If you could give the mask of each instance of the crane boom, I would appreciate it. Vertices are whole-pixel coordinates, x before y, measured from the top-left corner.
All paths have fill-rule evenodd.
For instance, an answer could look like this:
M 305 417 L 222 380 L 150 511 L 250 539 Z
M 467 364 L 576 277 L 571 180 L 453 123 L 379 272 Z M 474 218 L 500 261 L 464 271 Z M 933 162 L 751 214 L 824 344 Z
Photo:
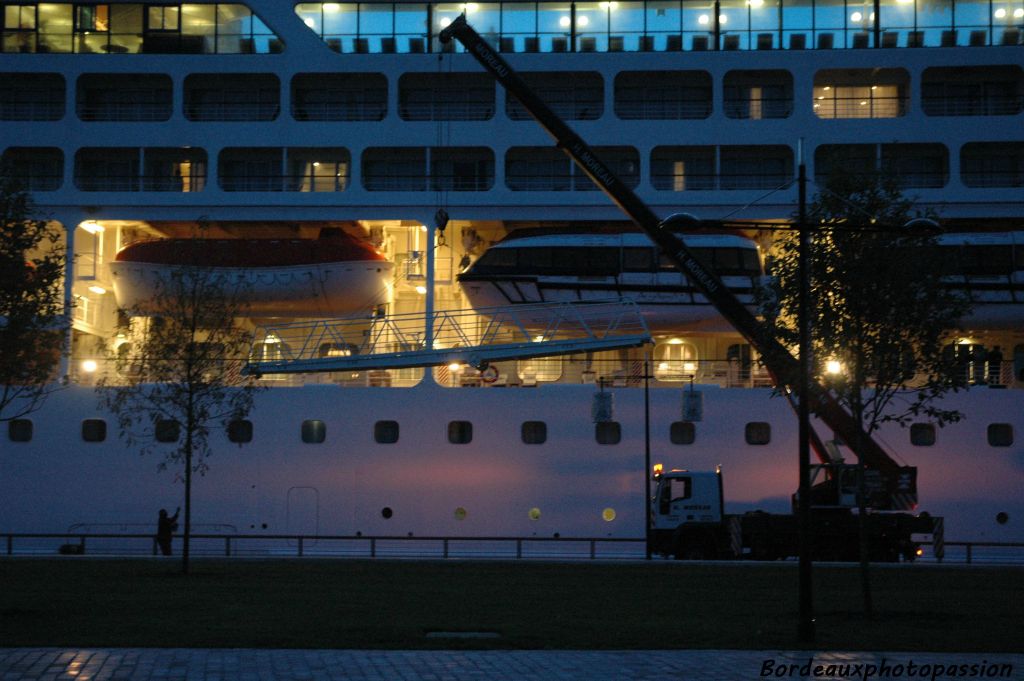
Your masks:
M 571 128 L 540 99 L 499 53 L 472 28 L 461 14 L 439 33 L 441 43 L 448 43 L 454 38 L 511 94 L 516 97 L 539 125 L 554 139 L 556 143 L 629 218 L 643 230 L 654 243 L 690 280 L 726 320 L 760 353 L 762 360 L 781 390 L 799 390 L 799 361 L 733 294 L 710 267 L 694 255 L 681 239 L 615 174 Z M 896 510 L 911 509 L 917 505 L 916 468 L 900 465 L 879 445 L 824 387 L 812 381 L 807 398 L 811 411 L 859 455 L 866 468 L 882 476 L 883 500 L 875 507 Z

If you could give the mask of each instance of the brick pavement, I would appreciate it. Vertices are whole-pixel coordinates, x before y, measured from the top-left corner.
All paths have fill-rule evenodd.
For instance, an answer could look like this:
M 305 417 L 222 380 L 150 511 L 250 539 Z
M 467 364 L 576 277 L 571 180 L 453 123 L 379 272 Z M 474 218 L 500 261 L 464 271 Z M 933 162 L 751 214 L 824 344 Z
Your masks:
M 739 681 L 772 678 L 815 678 L 839 681 L 878 679 L 941 679 L 992 678 L 1024 680 L 1024 654 L 878 653 L 747 651 L 388 651 L 338 650 L 45 648 L 0 648 L 0 681 L 128 680 L 161 681 L 314 681 L 340 679 L 355 681 L 563 681 L 576 680 L 597 681 L 654 680 Z

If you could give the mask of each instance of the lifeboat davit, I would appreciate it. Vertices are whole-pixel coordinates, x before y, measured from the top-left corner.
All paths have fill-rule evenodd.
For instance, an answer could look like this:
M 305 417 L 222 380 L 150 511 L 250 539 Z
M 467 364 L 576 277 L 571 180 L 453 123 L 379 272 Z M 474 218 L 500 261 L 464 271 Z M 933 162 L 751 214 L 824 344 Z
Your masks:
M 137 242 L 122 249 L 110 265 L 117 305 L 131 314 L 141 315 L 154 314 L 153 304 L 162 283 L 177 269 L 185 267 L 211 268 L 213 273 L 223 275 L 230 281 L 245 281 L 244 303 L 248 307 L 247 316 L 286 317 L 332 317 L 356 314 L 387 303 L 393 265 L 371 245 L 336 229 L 324 229 L 318 239 L 206 239 L 176 238 Z
M 731 328 L 710 303 L 669 260 L 661 256 L 646 235 L 638 232 L 584 231 L 541 228 L 517 230 L 490 248 L 474 263 L 457 277 L 472 307 L 481 308 L 548 302 L 587 303 L 619 298 L 632 300 L 638 304 L 650 330 L 726 331 Z M 711 266 L 742 303 L 755 313 L 755 288 L 761 283 L 763 272 L 758 245 L 750 239 L 734 234 L 708 233 L 682 237 L 689 248 Z

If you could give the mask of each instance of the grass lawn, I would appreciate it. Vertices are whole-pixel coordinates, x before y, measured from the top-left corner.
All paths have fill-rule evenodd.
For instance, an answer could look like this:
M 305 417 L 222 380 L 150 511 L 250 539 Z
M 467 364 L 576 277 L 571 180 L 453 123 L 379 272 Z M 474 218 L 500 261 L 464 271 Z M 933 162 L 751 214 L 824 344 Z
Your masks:
M 796 640 L 797 572 L 794 565 L 698 565 L 665 561 L 643 564 L 347 560 L 196 561 L 191 576 L 179 574 L 179 561 L 69 559 L 58 560 L 0 559 L 0 646 L 133 646 L 351 648 L 749 648 L 753 649 L 800 648 Z M 815 567 L 815 603 L 819 648 L 858 650 L 1021 652 L 1020 622 L 1024 621 L 1024 600 L 1020 596 L 1024 568 L 876 567 L 872 572 L 877 616 L 871 623 L 862 616 L 859 572 L 853 567 Z M 434 632 L 497 632 L 498 639 L 436 639 L 426 634 Z

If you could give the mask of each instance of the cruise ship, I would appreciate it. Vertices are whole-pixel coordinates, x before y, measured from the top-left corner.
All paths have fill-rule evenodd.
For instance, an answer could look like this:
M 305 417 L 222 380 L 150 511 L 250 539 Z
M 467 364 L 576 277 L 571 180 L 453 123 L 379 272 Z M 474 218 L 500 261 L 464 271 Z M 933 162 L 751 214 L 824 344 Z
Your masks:
M 812 183 L 822 181 L 836 164 L 866 172 L 891 170 L 920 208 L 938 214 L 949 245 L 965 254 L 958 281 L 977 303 L 964 334 L 951 339 L 973 386 L 946 399 L 967 418 L 941 429 L 924 421 L 878 433 L 896 460 L 917 467 L 921 510 L 945 518 L 948 539 L 1024 542 L 1024 218 L 1024 0 L 689 0 L 429 3 L 415 2 L 312 3 L 34 2 L 0 2 L 0 152 L 7 172 L 30 191 L 38 212 L 66 234 L 72 343 L 60 369 L 65 383 L 37 412 L 3 424 L 0 434 L 0 532 L 115 531 L 153 524 L 158 508 L 181 505 L 181 476 L 120 440 L 115 416 L 101 409 L 94 387 L 100 377 L 118 380 L 103 348 L 118 343 L 119 306 L 145 299 L 148 269 L 173 262 L 162 248 L 202 232 L 226 262 L 265 277 L 267 308 L 237 322 L 247 328 L 347 314 L 364 319 L 478 307 L 502 290 L 510 305 L 537 302 L 538 283 L 497 277 L 527 252 L 564 269 L 547 271 L 563 292 L 603 290 L 616 297 L 649 287 L 691 296 L 652 325 L 647 347 L 494 362 L 486 373 L 466 362 L 424 368 L 262 375 L 264 390 L 246 420 L 215 434 L 208 472 L 194 482 L 194 527 L 241 533 L 387 536 L 640 537 L 645 524 L 645 417 L 649 417 L 651 459 L 671 468 L 724 471 L 727 510 L 787 511 L 797 484 L 797 420 L 746 341 L 685 289 L 686 279 L 662 266 L 615 207 L 459 43 L 441 43 L 438 33 L 461 14 L 658 216 L 684 212 L 731 230 L 717 246 L 750 287 L 776 234 L 797 210 L 796 166 L 805 160 Z M 333 237 L 357 244 L 333 260 L 311 254 Z M 595 393 L 610 394 L 603 417 L 594 423 Z M 266 338 L 253 349 L 265 359 L 282 350 Z M 702 395 L 699 414 L 685 411 L 686 393 Z

